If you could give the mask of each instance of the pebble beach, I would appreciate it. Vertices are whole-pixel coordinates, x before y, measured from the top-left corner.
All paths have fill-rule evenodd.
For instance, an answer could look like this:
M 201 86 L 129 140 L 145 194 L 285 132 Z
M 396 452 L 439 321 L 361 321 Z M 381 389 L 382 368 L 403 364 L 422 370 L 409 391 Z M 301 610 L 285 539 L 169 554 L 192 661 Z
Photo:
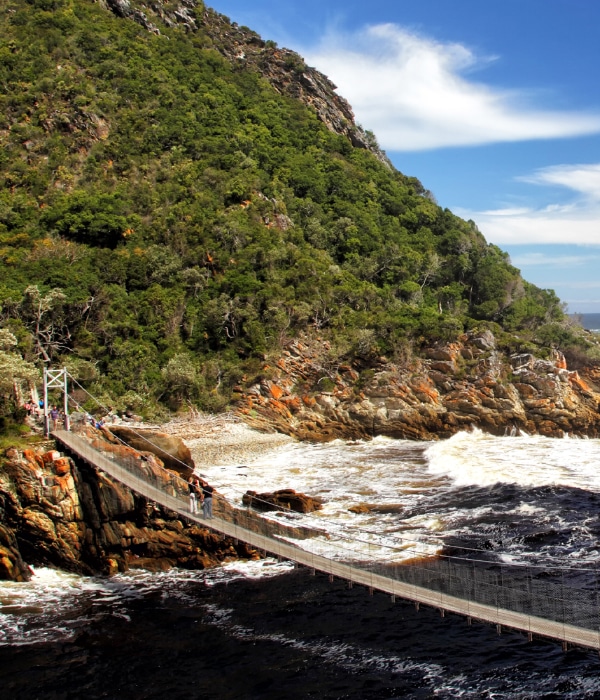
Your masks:
M 162 431 L 182 439 L 189 448 L 198 470 L 202 470 L 202 464 L 221 465 L 250 462 L 259 455 L 294 441 L 292 437 L 274 432 L 270 433 L 260 432 L 249 427 L 239 418 L 233 414 L 212 415 L 197 413 L 193 415 L 175 419 L 161 426 Z

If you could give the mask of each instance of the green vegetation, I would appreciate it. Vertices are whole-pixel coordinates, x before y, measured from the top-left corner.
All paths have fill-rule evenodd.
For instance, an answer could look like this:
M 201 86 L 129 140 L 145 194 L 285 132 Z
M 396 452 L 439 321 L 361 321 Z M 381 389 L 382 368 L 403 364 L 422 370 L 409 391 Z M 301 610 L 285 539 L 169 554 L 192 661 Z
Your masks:
M 225 60 L 201 28 L 196 33 L 163 26 L 159 37 L 131 21 L 117 17 L 90 0 L 6 0 L 0 8 L 0 293 L 0 325 L 15 338 L 24 367 L 66 364 L 97 393 L 111 396 L 122 405 L 161 402 L 173 409 L 188 402 L 213 411 L 226 407 L 234 388 L 264 355 L 278 352 L 288 338 L 315 331 L 346 352 L 403 354 L 408 347 L 439 339 L 449 340 L 481 322 L 546 343 L 572 343 L 557 296 L 526 283 L 501 250 L 486 243 L 476 226 L 437 206 L 418 180 L 390 169 L 367 150 L 354 148 L 347 138 L 330 132 L 309 108 L 278 93 L 255 72 Z M 290 75 L 303 71 L 303 62 L 289 60 Z

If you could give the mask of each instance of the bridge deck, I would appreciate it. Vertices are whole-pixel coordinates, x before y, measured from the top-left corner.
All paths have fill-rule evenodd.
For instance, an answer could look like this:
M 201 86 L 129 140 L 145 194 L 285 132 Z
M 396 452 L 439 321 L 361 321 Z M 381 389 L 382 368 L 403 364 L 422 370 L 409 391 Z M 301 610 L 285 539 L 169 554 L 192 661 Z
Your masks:
M 68 449 L 93 466 L 105 472 L 138 493 L 191 520 L 226 536 L 243 541 L 256 548 L 314 569 L 366 587 L 416 602 L 485 622 L 581 646 L 600 650 L 600 630 L 587 629 L 468 600 L 400 581 L 345 562 L 333 560 L 311 553 L 284 541 L 255 532 L 223 519 L 215 518 L 209 521 L 189 512 L 187 499 L 169 494 L 128 470 L 92 447 L 89 442 L 77 435 L 66 431 L 54 431 L 53 436 Z

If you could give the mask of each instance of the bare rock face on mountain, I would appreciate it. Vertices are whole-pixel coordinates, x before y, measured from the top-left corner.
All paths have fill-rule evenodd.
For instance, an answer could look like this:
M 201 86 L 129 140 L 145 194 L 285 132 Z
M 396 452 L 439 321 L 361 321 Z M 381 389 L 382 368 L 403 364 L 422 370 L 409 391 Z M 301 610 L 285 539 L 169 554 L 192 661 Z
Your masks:
M 329 343 L 322 341 L 291 342 L 275 366 L 265 366 L 265 379 L 247 389 L 240 388 L 239 412 L 250 426 L 260 429 L 276 427 L 279 431 L 303 440 L 324 441 L 339 438 L 368 438 L 380 435 L 407 439 L 430 440 L 447 437 L 474 426 L 498 436 L 516 430 L 556 437 L 570 434 L 595 437 L 600 435 L 599 395 L 592 376 L 587 380 L 576 371 L 569 371 L 564 355 L 555 350 L 547 360 L 528 354 L 506 355 L 498 349 L 492 332 L 464 334 L 458 342 L 424 348 L 422 355 L 401 363 L 394 363 L 383 357 L 372 358 L 361 366 L 332 360 Z

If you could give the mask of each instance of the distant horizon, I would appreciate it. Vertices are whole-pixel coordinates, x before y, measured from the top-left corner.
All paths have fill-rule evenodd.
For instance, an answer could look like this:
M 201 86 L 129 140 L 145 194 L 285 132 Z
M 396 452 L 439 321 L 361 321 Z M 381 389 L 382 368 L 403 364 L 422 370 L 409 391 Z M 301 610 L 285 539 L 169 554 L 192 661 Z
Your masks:
M 583 328 L 589 331 L 593 331 L 600 332 L 600 312 L 593 312 L 589 313 L 579 313 L 569 314 L 569 315 L 577 317 Z
M 585 317 L 599 317 L 600 319 L 600 312 L 569 312 L 570 317 L 575 315 Z

